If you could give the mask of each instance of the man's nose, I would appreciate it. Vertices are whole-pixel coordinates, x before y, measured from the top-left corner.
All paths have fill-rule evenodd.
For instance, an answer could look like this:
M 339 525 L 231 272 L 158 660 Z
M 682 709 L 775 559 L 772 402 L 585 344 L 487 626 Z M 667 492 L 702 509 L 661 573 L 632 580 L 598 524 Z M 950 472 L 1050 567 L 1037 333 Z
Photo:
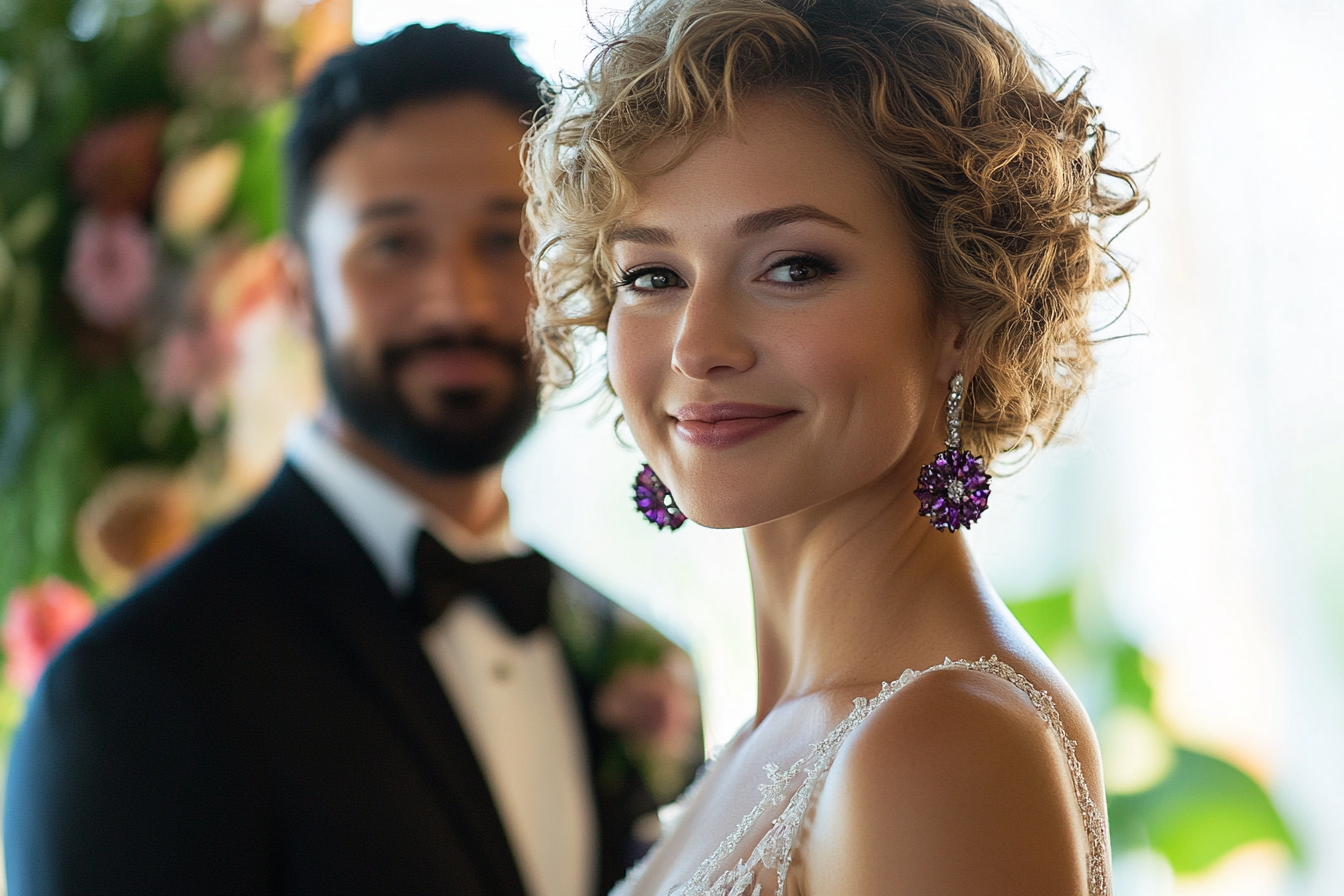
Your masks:
M 452 327 L 487 324 L 493 322 L 498 312 L 498 300 L 492 287 L 493 281 L 488 268 L 470 246 L 449 244 L 441 247 L 436 253 L 433 263 L 427 266 L 418 311 L 423 323 L 434 323 Z

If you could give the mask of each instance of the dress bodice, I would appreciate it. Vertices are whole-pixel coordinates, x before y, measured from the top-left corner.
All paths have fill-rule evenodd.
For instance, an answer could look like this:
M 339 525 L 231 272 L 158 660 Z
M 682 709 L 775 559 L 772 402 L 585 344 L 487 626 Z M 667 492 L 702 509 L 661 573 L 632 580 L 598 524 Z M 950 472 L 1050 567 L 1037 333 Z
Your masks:
M 897 680 L 885 683 L 873 698 L 855 698 L 853 710 L 825 737 L 786 770 L 771 763 L 764 768 L 767 781 L 760 786 L 761 800 L 711 855 L 704 860 L 691 880 L 668 891 L 667 896 L 760 896 L 771 893 L 783 896 L 787 876 L 808 811 L 818 788 L 847 738 L 870 714 L 915 679 L 930 672 L 951 669 L 967 670 L 993 675 L 1013 684 L 1025 694 L 1059 743 L 1069 769 L 1088 840 L 1088 896 L 1108 896 L 1104 816 L 1091 797 L 1076 754 L 1076 742 L 1068 737 L 1052 698 L 1006 664 L 995 656 L 971 662 L 950 659 L 922 671 L 906 670 Z M 745 850 L 744 836 L 763 824 L 762 817 L 773 818 L 767 831 L 745 857 L 725 868 L 728 858 Z M 633 892 L 647 865 L 641 862 L 609 896 L 626 896 Z M 683 806 L 690 804 L 704 774 L 677 801 Z

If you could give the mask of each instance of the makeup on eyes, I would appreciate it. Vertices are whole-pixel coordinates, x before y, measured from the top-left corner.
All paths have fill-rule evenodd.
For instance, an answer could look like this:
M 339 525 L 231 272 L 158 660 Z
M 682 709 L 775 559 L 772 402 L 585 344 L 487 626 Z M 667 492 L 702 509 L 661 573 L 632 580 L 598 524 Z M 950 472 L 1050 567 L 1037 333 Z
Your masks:
M 826 276 L 837 274 L 840 269 L 834 263 L 822 256 L 811 253 L 800 253 L 782 259 L 771 265 L 766 271 L 762 278 L 770 282 L 785 284 L 793 283 L 802 284 Z M 765 276 L 782 268 L 788 268 L 789 280 L 778 280 Z M 791 279 L 796 269 L 809 269 L 813 272 L 812 276 Z
M 647 291 L 684 286 L 685 282 L 675 271 L 663 266 L 645 266 L 627 270 L 621 270 L 619 278 L 615 281 L 614 286 L 619 289 L 626 288 L 633 288 L 638 290 Z M 666 278 L 669 282 L 644 286 L 639 286 L 638 281 L 645 277 L 661 277 Z
M 815 280 L 838 273 L 839 267 L 828 259 L 815 253 L 798 253 L 778 260 L 768 266 L 757 281 L 774 283 L 784 286 L 801 286 Z M 663 289 L 685 287 L 687 283 L 678 273 L 669 267 L 661 265 L 648 265 L 628 269 L 621 269 L 613 286 L 618 289 L 634 289 L 638 291 L 657 291 Z M 767 275 L 783 268 L 788 269 L 788 279 L 776 279 Z M 638 281 L 649 277 L 649 282 L 643 285 Z M 793 276 L 804 272 L 810 272 L 810 276 Z

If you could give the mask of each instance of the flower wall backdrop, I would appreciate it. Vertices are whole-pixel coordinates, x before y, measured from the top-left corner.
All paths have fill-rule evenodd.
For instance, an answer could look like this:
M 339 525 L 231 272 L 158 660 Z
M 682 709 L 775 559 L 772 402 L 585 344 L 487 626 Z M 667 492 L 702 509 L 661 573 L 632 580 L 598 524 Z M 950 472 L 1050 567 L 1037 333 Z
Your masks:
M 287 305 L 274 238 L 282 222 L 279 145 L 288 124 L 291 90 L 328 52 L 349 42 L 349 3 L 270 0 L 8 0 L 0 5 L 0 463 L 0 597 L 6 597 L 4 685 L 0 686 L 0 741 L 7 744 L 25 698 L 49 656 L 92 617 L 95 605 L 123 595 L 139 575 L 183 547 L 200 528 L 254 492 L 276 467 L 283 428 L 294 411 L 316 407 L 319 391 L 313 348 Z

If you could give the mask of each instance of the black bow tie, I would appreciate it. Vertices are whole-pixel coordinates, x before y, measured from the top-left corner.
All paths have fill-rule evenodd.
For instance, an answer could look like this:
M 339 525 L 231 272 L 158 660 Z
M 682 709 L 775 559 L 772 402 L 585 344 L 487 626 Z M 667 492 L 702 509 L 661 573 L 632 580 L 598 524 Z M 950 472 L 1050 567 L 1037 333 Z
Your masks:
M 534 551 L 520 557 L 509 557 L 481 563 L 468 563 L 450 552 L 432 535 L 422 531 L 415 545 L 414 558 L 415 583 L 407 602 L 417 626 L 422 628 L 433 623 L 456 598 L 465 593 L 482 595 L 515 633 L 525 636 L 545 623 L 548 617 L 551 570 L 550 561 Z

